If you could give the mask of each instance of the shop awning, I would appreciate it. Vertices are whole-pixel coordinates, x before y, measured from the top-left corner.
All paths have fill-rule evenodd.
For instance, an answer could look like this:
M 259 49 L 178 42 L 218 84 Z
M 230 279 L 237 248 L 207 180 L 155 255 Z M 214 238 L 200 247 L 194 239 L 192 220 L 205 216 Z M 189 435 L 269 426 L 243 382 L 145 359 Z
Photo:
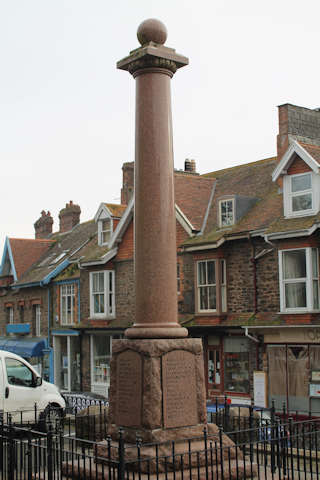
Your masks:
M 10 337 L 12 338 L 4 337 L 0 337 L 0 349 L 14 353 L 22 357 L 26 358 L 35 357 L 39 357 L 43 356 L 43 351 L 46 347 L 45 339 L 26 338 L 22 338 Z

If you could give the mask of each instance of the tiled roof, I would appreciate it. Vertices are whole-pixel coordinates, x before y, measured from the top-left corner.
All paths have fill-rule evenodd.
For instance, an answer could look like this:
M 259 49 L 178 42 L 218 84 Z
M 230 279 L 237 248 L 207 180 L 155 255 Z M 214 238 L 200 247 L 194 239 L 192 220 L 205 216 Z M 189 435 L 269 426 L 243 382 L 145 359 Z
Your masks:
M 315 145 L 311 144 L 307 144 L 302 142 L 298 142 L 314 159 L 319 165 L 320 163 L 320 146 Z
M 215 182 L 213 178 L 205 178 L 202 176 L 188 174 L 181 172 L 175 172 L 174 178 L 175 184 L 175 202 L 180 209 L 188 219 L 196 230 L 201 230 L 204 218 L 213 188 Z
M 186 242 L 185 245 L 193 245 L 211 243 L 217 242 L 224 237 L 226 238 L 233 235 L 255 230 L 265 229 L 277 218 L 282 214 L 282 197 L 278 190 L 278 186 L 272 182 L 272 172 L 276 165 L 276 157 L 267 159 L 221 170 L 204 175 L 203 177 L 216 179 L 214 195 L 213 201 L 209 212 L 207 224 L 203 235 L 194 237 Z M 218 220 L 218 206 L 219 200 L 228 196 L 240 196 L 254 199 L 255 203 L 241 219 L 234 225 L 227 228 L 220 228 Z
M 109 249 L 108 245 L 101 245 L 103 246 L 98 245 L 98 235 L 95 235 L 82 249 L 77 252 L 77 256 L 81 259 L 81 263 L 84 263 L 100 259 L 109 251 Z
M 50 247 L 32 266 L 19 280 L 15 285 L 36 282 L 42 281 L 45 277 L 51 273 L 64 261 L 71 258 L 75 260 L 79 258 L 80 248 L 96 235 L 97 229 L 96 223 L 92 220 L 76 225 L 71 231 L 64 233 L 55 233 L 49 238 L 54 241 L 51 243 Z
M 121 218 L 123 214 L 127 207 L 127 205 L 114 204 L 108 203 L 104 203 L 104 204 L 108 209 L 112 215 L 112 216 L 116 217 Z
M 31 266 L 35 262 L 46 252 L 52 243 L 52 240 L 44 239 L 25 239 L 9 238 L 10 245 L 17 277 L 19 279 Z

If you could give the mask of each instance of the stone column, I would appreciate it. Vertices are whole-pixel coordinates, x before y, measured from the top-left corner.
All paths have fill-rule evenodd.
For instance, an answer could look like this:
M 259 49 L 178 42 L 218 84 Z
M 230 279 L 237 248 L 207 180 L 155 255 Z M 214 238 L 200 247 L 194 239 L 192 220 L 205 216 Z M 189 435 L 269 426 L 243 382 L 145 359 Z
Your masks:
M 141 47 L 131 52 L 129 56 L 118 62 L 117 67 L 130 72 L 136 80 L 136 124 L 135 147 L 135 274 L 136 296 L 136 318 L 133 327 L 127 330 L 125 334 L 127 338 L 179 338 L 188 336 L 187 329 L 180 327 L 177 317 L 176 226 L 174 203 L 174 174 L 171 108 L 170 81 L 177 69 L 187 64 L 189 59 L 175 53 L 174 49 L 163 46 L 167 36 L 166 28 L 159 20 L 149 19 L 140 25 L 137 34 Z

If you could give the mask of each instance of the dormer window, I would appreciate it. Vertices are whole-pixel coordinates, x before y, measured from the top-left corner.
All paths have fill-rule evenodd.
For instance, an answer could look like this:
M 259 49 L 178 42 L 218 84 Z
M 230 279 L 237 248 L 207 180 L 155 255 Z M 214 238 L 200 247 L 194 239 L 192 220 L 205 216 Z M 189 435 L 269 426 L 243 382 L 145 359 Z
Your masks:
M 307 212 L 313 210 L 312 187 L 312 180 L 311 173 L 305 173 L 303 174 L 290 176 L 290 185 L 291 189 L 290 196 L 290 204 L 292 213 Z
M 295 217 L 309 215 L 313 215 L 317 213 L 319 209 L 319 191 L 318 193 L 319 178 L 314 172 L 306 172 L 304 173 L 284 176 L 284 182 L 283 186 L 284 190 L 284 213 L 286 217 Z
M 220 226 L 223 227 L 230 226 L 234 224 L 235 215 L 234 200 L 233 198 L 230 199 L 220 200 L 219 205 L 219 214 Z
M 111 218 L 107 218 L 99 220 L 98 225 L 99 245 L 107 245 L 111 236 L 112 230 L 112 222 Z

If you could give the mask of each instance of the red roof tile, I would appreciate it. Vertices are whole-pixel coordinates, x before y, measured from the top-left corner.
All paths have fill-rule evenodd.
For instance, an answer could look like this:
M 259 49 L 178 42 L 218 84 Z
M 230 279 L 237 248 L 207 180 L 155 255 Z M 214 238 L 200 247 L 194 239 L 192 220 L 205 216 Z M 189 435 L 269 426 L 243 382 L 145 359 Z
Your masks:
M 181 172 L 175 172 L 174 181 L 175 179 L 175 202 L 180 209 L 188 219 L 196 230 L 201 230 L 204 218 L 208 205 L 212 191 L 213 186 L 215 182 L 215 178 L 205 178 L 200 176 L 187 174 Z
M 44 239 L 25 239 L 9 238 L 10 245 L 13 257 L 14 263 L 15 268 L 18 279 L 35 263 L 50 246 L 53 242 L 52 240 Z
M 308 144 L 300 142 L 298 142 L 314 159 L 319 165 L 320 163 L 320 146 Z

